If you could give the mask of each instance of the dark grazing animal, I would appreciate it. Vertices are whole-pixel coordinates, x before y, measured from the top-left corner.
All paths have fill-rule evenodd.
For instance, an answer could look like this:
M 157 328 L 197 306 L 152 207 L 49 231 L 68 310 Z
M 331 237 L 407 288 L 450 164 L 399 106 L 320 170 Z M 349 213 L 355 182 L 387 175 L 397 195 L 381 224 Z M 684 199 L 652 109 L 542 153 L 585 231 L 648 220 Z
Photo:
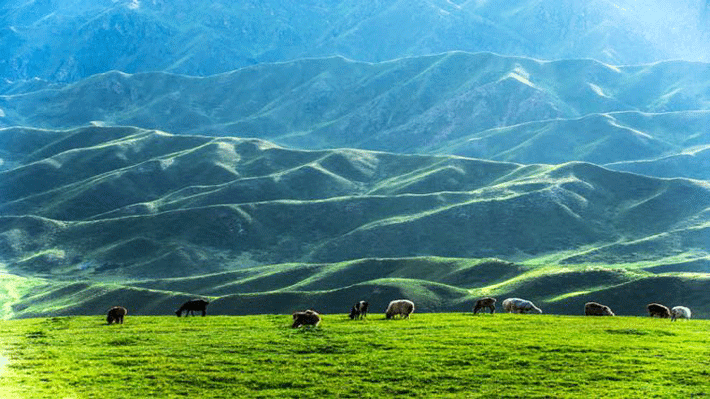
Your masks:
M 320 323 L 321 319 L 320 315 L 316 311 L 309 309 L 309 310 L 298 312 L 292 313 L 293 321 L 292 328 L 296 328 L 307 325 L 316 326 Z
M 201 311 L 203 318 L 206 314 L 206 308 L 209 303 L 208 301 L 200 299 L 194 299 L 186 302 L 175 312 L 178 317 L 181 317 L 182 313 L 185 312 L 185 318 L 190 314 L 194 315 L 194 311 Z
M 400 315 L 404 318 L 409 318 L 409 315 L 414 312 L 415 308 L 414 304 L 412 301 L 404 299 L 400 299 L 391 301 L 388 306 L 386 312 L 386 319 L 390 319 L 397 315 Z
M 587 302 L 585 305 L 585 316 L 614 316 L 614 314 L 608 306 L 603 305 L 596 302 Z
M 114 322 L 118 323 L 123 324 L 124 317 L 128 312 L 126 308 L 119 306 L 115 306 L 110 308 L 107 314 L 107 324 L 111 324 Z
M 481 309 L 486 308 L 490 309 L 490 313 L 493 314 L 495 313 L 496 306 L 495 308 L 496 299 L 491 297 L 485 297 L 487 298 L 480 299 L 477 301 L 473 309 L 474 314 L 478 313 Z
M 651 318 L 657 316 L 661 318 L 671 318 L 671 313 L 668 307 L 657 303 L 652 303 L 647 305 L 647 309 Z
M 362 319 L 367 316 L 367 314 L 369 307 L 369 303 L 366 301 L 358 301 L 351 309 L 350 316 L 349 314 L 350 319 Z

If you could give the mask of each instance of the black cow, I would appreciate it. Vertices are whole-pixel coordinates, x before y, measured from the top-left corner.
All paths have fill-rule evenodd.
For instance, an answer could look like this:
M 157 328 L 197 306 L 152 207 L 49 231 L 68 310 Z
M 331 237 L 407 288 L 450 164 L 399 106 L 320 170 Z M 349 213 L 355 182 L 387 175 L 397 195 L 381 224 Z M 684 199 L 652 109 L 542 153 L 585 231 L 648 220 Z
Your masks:
M 186 302 L 175 312 L 178 317 L 182 317 L 181 316 L 184 311 L 186 318 L 190 314 L 194 315 L 194 311 L 201 311 L 203 318 L 206 314 L 206 308 L 209 303 L 208 301 L 200 299 L 194 299 Z

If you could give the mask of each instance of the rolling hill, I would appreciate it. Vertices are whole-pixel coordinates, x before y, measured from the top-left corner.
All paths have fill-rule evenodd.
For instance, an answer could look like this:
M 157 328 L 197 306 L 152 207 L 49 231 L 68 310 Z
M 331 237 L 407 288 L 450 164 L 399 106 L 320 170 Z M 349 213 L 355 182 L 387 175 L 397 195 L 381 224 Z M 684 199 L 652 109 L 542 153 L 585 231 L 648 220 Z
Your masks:
M 0 172 L 0 258 L 4 271 L 5 315 L 24 316 L 48 314 L 91 313 L 112 300 L 130 301 L 138 313 L 164 312 L 182 299 L 198 294 L 213 298 L 216 312 L 288 312 L 295 304 L 345 312 L 341 305 L 363 295 L 379 303 L 396 295 L 416 298 L 423 311 L 468 309 L 473 298 L 487 294 L 528 296 L 559 312 L 567 312 L 564 302 L 607 290 L 610 299 L 639 279 L 679 287 L 706 284 L 710 187 L 702 181 L 645 177 L 580 162 L 528 165 L 440 155 L 406 155 L 350 149 L 332 150 L 299 150 L 283 148 L 263 140 L 216 136 L 176 135 L 158 131 L 124 127 L 88 127 L 65 131 L 13 128 L 0 130 L 0 150 L 9 158 Z M 701 310 L 703 296 L 691 302 Z M 644 299 L 656 295 L 647 288 Z

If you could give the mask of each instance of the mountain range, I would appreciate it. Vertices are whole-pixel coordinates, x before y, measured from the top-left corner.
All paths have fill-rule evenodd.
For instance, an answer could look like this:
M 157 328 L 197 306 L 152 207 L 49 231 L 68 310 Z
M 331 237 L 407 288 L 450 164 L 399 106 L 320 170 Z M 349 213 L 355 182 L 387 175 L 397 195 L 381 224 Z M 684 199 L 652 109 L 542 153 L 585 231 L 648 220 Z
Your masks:
M 0 5 L 0 47 L 6 55 L 0 59 L 0 76 L 11 81 L 28 80 L 36 77 L 54 82 L 70 82 L 115 69 L 129 73 L 156 71 L 202 76 L 231 71 L 249 65 L 337 55 L 360 61 L 374 62 L 453 51 L 485 52 L 545 59 L 595 59 L 615 65 L 647 63 L 671 59 L 709 62 L 710 52 L 709 5 L 703 0 L 660 1 L 609 0 L 516 0 L 504 2 L 461 0 L 417 0 L 357 3 L 335 0 L 286 1 L 282 0 L 248 1 L 237 4 L 223 0 L 208 2 L 185 0 L 178 3 L 161 0 L 99 0 L 88 2 L 69 0 L 24 1 L 9 0 Z
M 366 299 L 382 311 L 391 298 L 413 298 L 419 311 L 470 311 L 475 298 L 520 296 L 535 301 L 546 313 L 579 314 L 586 300 L 609 304 L 618 315 L 642 315 L 648 302 L 690 306 L 696 317 L 709 317 L 710 229 L 710 10 L 707 1 L 559 0 L 507 1 L 426 0 L 350 3 L 335 0 L 214 2 L 146 0 L 10 0 L 0 4 L 0 236 L 0 318 L 103 313 L 109 307 L 122 303 L 133 314 L 169 314 L 184 300 L 200 296 L 211 300 L 210 314 L 285 313 L 312 307 L 327 313 L 345 313 L 355 300 Z
M 118 72 L 103 73 L 73 84 L 0 96 L 0 126 L 31 126 L 52 129 L 66 129 L 78 126 L 134 126 L 180 134 L 200 134 L 262 138 L 287 147 L 310 149 L 349 148 L 405 153 L 449 154 L 522 163 L 558 163 L 581 161 L 657 176 L 708 179 L 707 148 L 710 143 L 710 64 L 677 61 L 618 68 L 590 60 L 541 61 L 483 53 L 455 52 L 373 64 L 351 61 L 338 57 L 259 65 L 208 77 L 192 77 L 161 72 L 130 75 Z

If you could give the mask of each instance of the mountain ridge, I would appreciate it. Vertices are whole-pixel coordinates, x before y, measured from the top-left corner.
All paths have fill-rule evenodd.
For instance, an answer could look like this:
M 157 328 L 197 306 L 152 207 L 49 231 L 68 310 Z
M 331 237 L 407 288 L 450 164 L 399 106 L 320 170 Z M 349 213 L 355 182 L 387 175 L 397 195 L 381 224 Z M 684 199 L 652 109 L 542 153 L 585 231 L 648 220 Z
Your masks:
M 540 59 L 591 58 L 614 64 L 646 63 L 667 59 L 707 60 L 707 5 L 698 0 L 681 0 L 671 8 L 660 0 L 641 6 L 630 0 L 618 0 L 613 7 L 601 0 L 588 2 L 548 1 L 519 2 L 500 4 L 488 2 L 464 2 L 457 4 L 444 0 L 353 4 L 332 0 L 310 0 L 305 8 L 301 3 L 268 1 L 235 5 L 224 1 L 207 4 L 191 1 L 178 4 L 161 1 L 104 1 L 85 4 L 74 2 L 27 3 L 12 1 L 0 9 L 0 20 L 6 28 L 0 30 L 0 45 L 7 50 L 8 57 L 0 62 L 0 76 L 12 80 L 38 78 L 61 82 L 74 81 L 113 69 L 130 72 L 167 71 L 203 76 L 261 63 L 340 54 L 349 58 L 372 62 L 456 50 L 524 55 Z
M 521 57 L 506 57 L 488 53 L 453 52 L 380 63 L 353 62 L 341 57 L 303 60 L 250 67 L 210 77 L 190 77 L 156 72 L 140 74 L 106 73 L 55 90 L 0 96 L 0 109 L 4 110 L 0 126 L 25 125 L 48 129 L 70 129 L 80 125 L 129 125 L 187 135 L 217 135 L 261 138 L 288 147 L 311 149 L 348 148 L 406 153 L 441 153 L 525 163 L 559 163 L 582 160 L 605 165 L 634 161 L 647 161 L 682 154 L 697 146 L 710 145 L 710 100 L 702 85 L 690 86 L 689 80 L 710 76 L 710 64 L 677 61 L 627 67 L 613 67 L 591 60 L 542 61 Z M 696 167 L 688 177 L 703 177 L 702 167 Z M 676 128 L 681 124 L 691 131 L 681 136 Z

